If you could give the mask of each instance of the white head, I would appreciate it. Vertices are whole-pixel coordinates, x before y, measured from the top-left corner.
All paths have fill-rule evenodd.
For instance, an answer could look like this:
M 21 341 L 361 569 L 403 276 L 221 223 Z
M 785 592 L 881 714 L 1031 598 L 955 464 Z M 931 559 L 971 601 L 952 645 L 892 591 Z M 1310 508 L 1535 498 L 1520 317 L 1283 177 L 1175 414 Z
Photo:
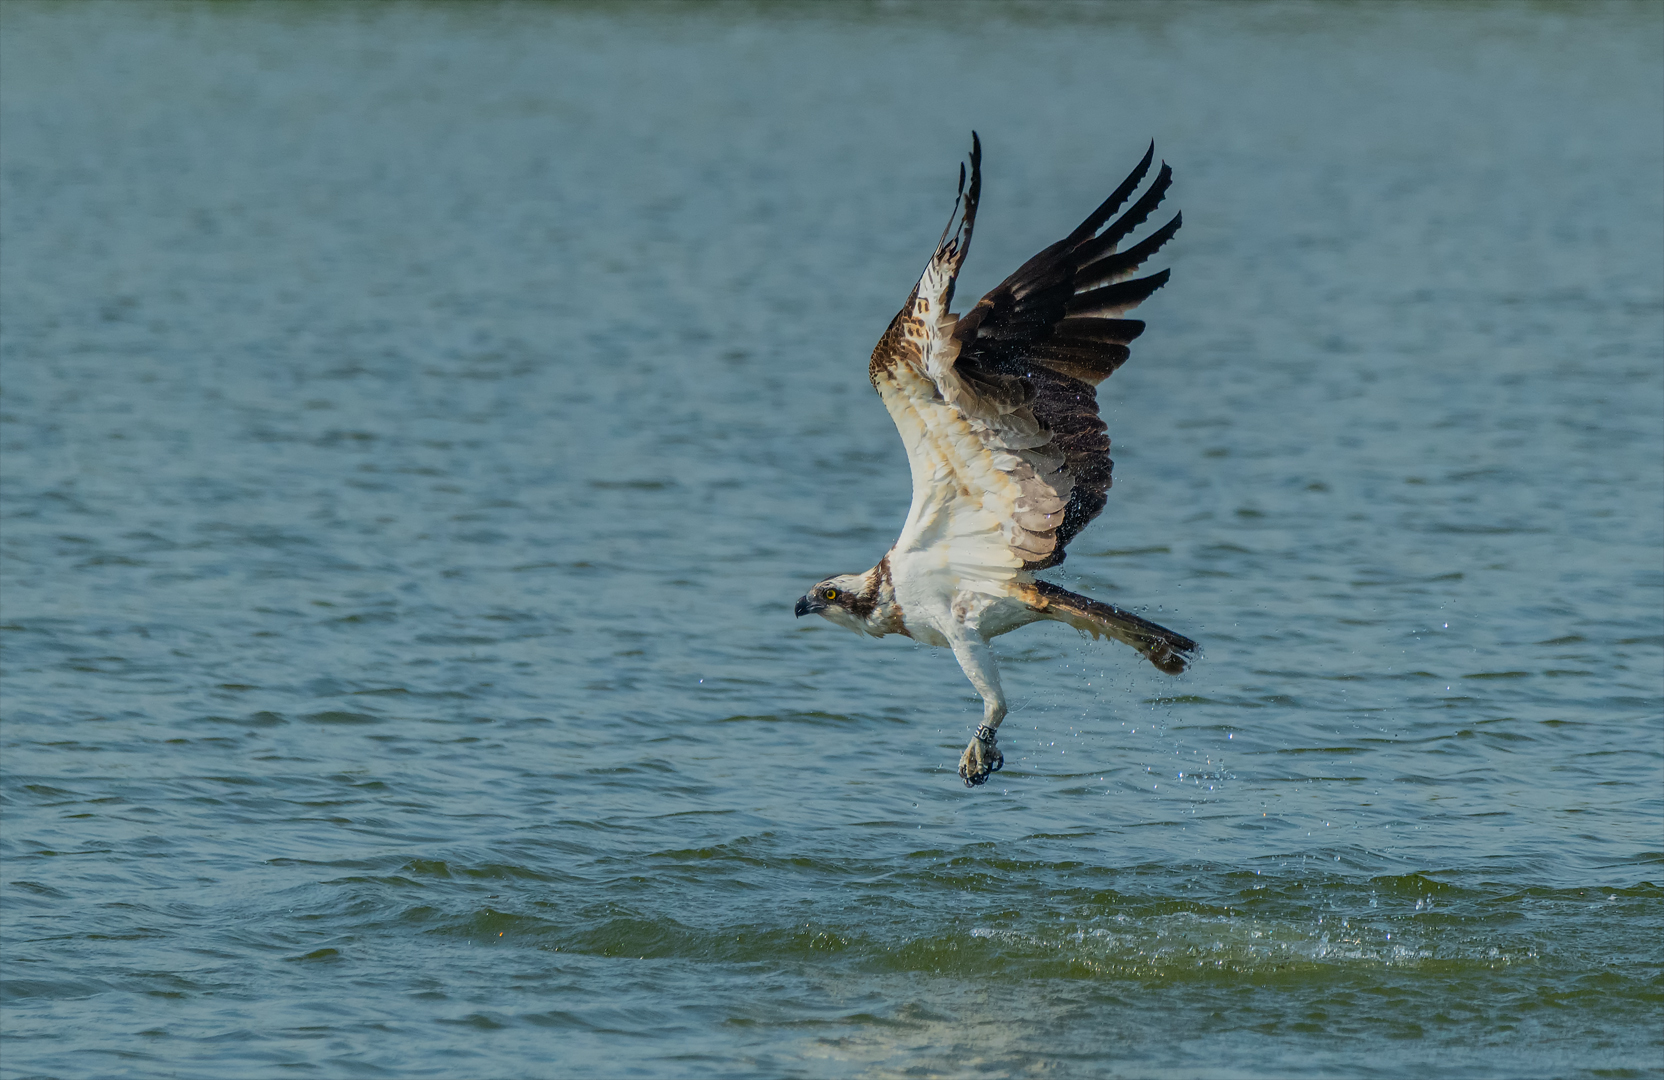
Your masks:
M 818 583 L 796 602 L 795 613 L 798 618 L 808 614 L 818 614 L 836 624 L 857 632 L 871 632 L 868 621 L 873 612 L 877 599 L 876 591 L 869 580 L 870 573 L 859 575 L 848 574 L 831 577 Z

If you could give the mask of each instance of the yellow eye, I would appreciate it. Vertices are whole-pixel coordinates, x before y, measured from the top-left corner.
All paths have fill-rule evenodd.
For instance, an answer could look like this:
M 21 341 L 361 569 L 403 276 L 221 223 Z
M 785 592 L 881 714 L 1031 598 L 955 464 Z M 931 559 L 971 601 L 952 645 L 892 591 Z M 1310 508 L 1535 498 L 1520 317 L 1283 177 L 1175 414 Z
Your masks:
M 838 595 L 836 588 L 829 588 L 823 591 L 823 598 L 828 601 L 832 601 L 836 599 Z

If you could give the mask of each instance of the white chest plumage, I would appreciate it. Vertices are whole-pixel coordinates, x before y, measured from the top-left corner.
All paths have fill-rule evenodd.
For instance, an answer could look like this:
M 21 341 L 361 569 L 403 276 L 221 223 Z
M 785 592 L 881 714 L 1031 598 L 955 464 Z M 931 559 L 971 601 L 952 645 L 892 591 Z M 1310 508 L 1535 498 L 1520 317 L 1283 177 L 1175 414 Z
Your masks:
M 956 570 L 947 544 L 909 553 L 892 551 L 888 557 L 893 578 L 894 595 L 903 625 L 912 638 L 933 646 L 949 647 L 956 637 L 974 637 L 986 641 L 1040 618 L 1020 593 L 1029 575 L 1019 574 L 1009 581 L 991 581 L 985 578 L 968 578 Z

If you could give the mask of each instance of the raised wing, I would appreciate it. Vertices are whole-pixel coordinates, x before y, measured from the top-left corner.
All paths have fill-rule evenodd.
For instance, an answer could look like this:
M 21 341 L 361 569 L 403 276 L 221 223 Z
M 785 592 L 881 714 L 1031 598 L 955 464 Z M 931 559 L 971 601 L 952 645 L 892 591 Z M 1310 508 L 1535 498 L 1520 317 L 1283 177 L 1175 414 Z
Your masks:
M 1054 531 L 1051 551 L 1026 569 L 1040 569 L 1063 562 L 1065 545 L 1102 510 L 1111 481 L 1110 441 L 1098 413 L 1095 386 L 1128 359 L 1130 342 L 1144 332 L 1144 322 L 1120 318 L 1168 281 L 1168 270 L 1135 280 L 1130 276 L 1175 234 L 1183 222 L 1180 214 L 1124 252 L 1117 247 L 1156 210 L 1171 183 L 1171 170 L 1164 162 L 1145 193 L 1114 221 L 1110 220 L 1144 180 L 1153 157 L 1153 142 L 1141 162 L 1114 192 L 1067 237 L 1036 255 L 986 296 L 956 325 L 957 366 L 963 378 L 1017 379 L 1030 386 L 1032 415 L 1053 437 L 1046 447 L 1064 458 L 1063 472 L 1073 481 L 1061 522 Z
M 1069 236 L 1041 252 L 980 301 L 962 320 L 949 313 L 954 282 L 969 245 L 980 191 L 980 144 L 973 132 L 969 192 L 961 169 L 960 197 L 928 268 L 874 351 L 868 371 L 907 447 L 915 494 L 897 550 L 934 552 L 965 581 L 986 580 L 992 587 L 1022 571 L 1060 564 L 1068 541 L 1102 509 L 1110 479 L 1109 441 L 1097 410 L 1094 386 L 1123 362 L 1144 323 L 1118 318 L 1166 282 L 1167 272 L 1131 281 L 1129 275 L 1178 230 L 1179 216 L 1124 253 L 1116 248 L 1160 203 L 1171 178 L 1165 163 L 1145 195 L 1113 223 L 1109 221 L 1147 174 L 1154 145 L 1131 176 Z

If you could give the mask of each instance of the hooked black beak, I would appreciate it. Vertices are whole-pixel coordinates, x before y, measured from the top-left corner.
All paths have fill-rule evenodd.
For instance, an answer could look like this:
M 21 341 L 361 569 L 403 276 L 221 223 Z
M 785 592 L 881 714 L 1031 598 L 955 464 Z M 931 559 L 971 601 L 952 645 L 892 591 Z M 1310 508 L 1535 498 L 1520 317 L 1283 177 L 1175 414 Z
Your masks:
M 805 595 L 797 600 L 794 610 L 795 616 L 800 618 L 807 614 L 817 613 L 825 609 L 825 604 L 809 595 Z

